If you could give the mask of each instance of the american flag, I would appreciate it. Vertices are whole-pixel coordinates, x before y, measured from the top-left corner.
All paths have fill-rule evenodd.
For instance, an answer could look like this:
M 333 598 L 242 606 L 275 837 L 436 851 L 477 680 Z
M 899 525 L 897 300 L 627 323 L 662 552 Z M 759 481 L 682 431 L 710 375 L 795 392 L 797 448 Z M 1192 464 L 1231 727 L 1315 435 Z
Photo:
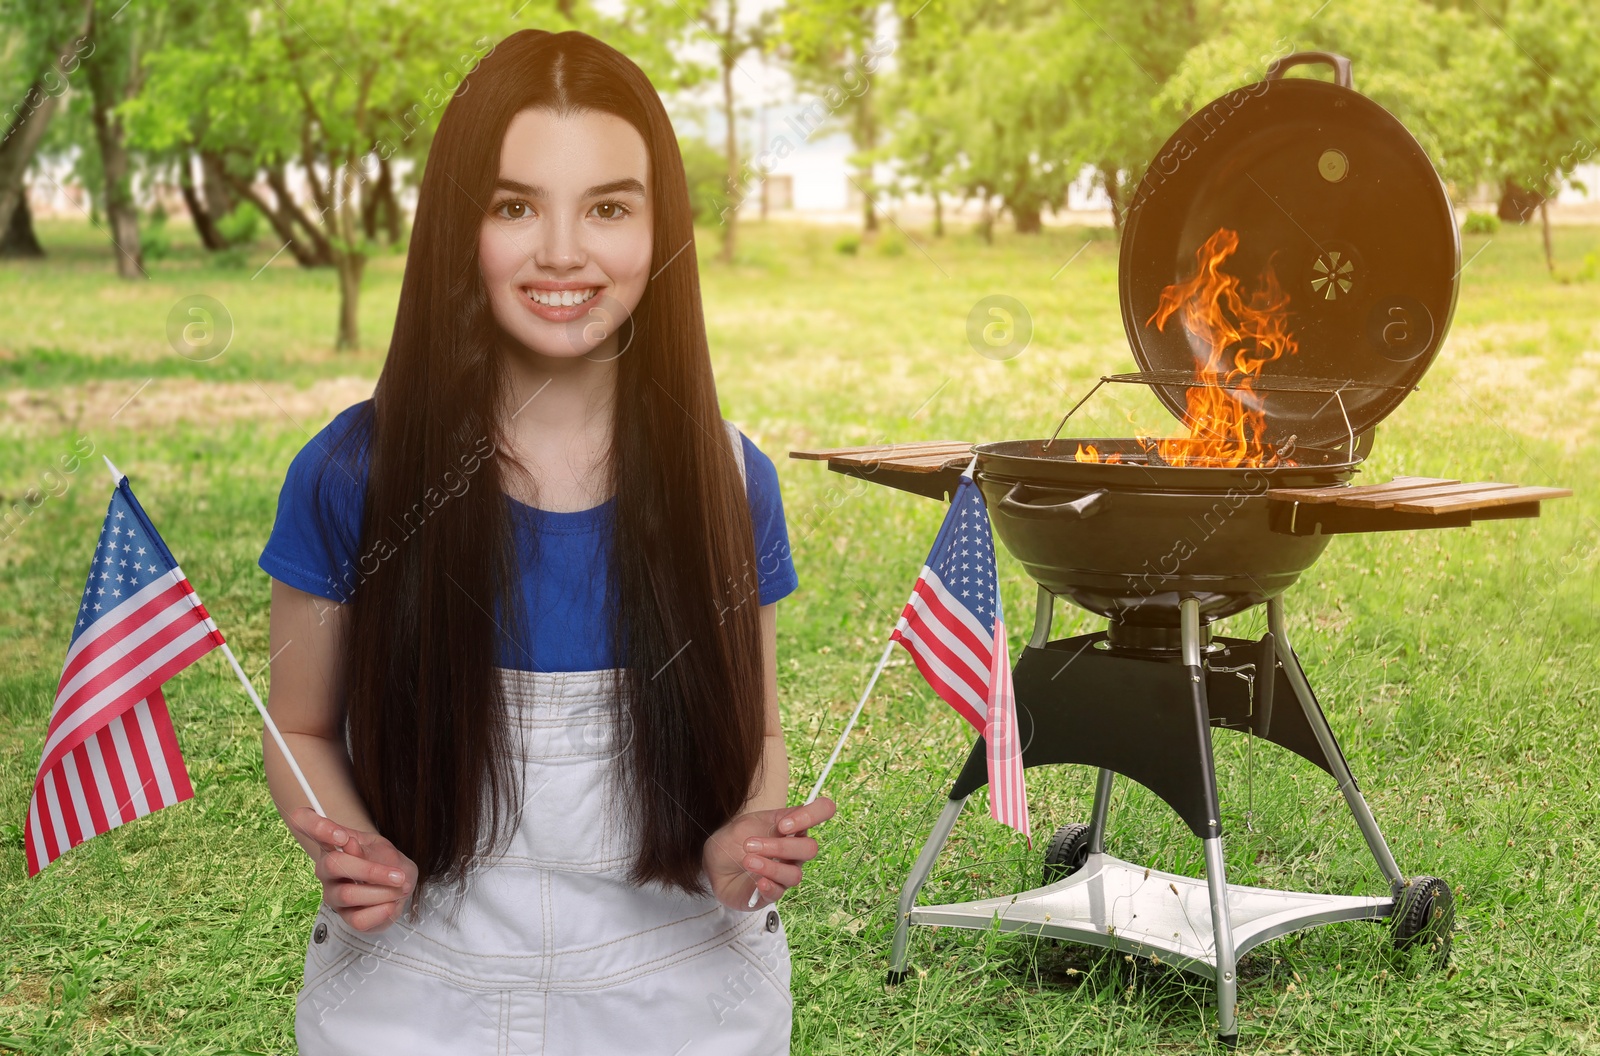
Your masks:
M 225 641 L 119 472 L 112 468 L 116 484 L 94 555 L 55 698 L 42 757 L 29 806 L 24 838 L 28 876 L 32 876 L 66 851 L 91 837 L 194 795 L 161 690 L 167 679 Z
M 1031 838 L 1021 748 L 1017 727 L 1014 692 L 988 516 L 979 489 L 970 475 L 963 474 L 932 548 L 890 639 L 901 643 L 934 690 L 985 737 L 989 772 L 991 816 Z

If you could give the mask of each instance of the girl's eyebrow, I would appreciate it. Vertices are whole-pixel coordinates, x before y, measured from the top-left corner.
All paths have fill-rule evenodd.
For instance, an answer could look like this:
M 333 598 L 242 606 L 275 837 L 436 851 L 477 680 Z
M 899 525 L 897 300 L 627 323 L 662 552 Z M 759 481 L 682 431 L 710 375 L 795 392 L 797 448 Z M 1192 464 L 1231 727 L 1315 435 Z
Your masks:
M 589 187 L 582 196 L 586 198 L 619 193 L 633 193 L 642 198 L 645 194 L 645 189 L 641 181 L 630 176 Z M 505 177 L 497 179 L 496 190 L 507 190 L 537 199 L 543 199 L 549 195 L 542 186 L 525 184 Z

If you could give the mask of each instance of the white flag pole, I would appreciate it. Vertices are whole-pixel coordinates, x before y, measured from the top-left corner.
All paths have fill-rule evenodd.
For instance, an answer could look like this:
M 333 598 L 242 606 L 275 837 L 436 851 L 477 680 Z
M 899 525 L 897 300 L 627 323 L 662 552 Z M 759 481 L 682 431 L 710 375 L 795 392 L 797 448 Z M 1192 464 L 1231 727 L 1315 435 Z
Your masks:
M 223 654 L 229 662 L 248 695 L 262 717 L 275 742 L 284 755 L 302 791 L 307 797 L 314 810 L 323 817 L 327 816 L 297 761 L 289 749 L 275 723 L 267 711 L 250 681 L 242 669 L 228 644 L 224 640 L 220 647 Z M 126 476 L 110 461 L 109 457 L 103 456 L 110 472 L 115 486 L 120 487 Z
M 808 797 L 802 805 L 809 804 L 817 798 L 828 775 L 838 758 L 846 741 L 879 677 L 884 669 L 895 644 L 895 640 L 890 638 L 856 706 L 827 762 L 818 777 Z M 978 459 L 975 454 L 972 460 L 962 474 L 962 478 L 970 478 Z M 759 889 L 753 892 L 748 905 L 753 908 L 759 899 Z
M 287 761 L 301 789 L 316 812 L 326 818 L 326 813 L 309 784 L 300 766 L 284 740 L 272 717 L 268 713 L 249 679 L 245 674 L 227 643 L 221 644 L 221 650 L 236 674 L 264 721 L 267 729 Z

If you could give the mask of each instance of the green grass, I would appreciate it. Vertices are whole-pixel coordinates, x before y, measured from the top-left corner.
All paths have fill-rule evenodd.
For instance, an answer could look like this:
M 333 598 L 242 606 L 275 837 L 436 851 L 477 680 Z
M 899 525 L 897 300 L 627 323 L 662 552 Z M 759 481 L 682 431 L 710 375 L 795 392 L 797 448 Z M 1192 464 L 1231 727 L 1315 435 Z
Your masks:
M 374 262 L 363 299 L 364 352 L 333 354 L 334 276 L 303 272 L 262 245 L 243 271 L 216 270 L 183 244 L 140 285 L 115 281 L 101 235 L 81 223 L 43 229 L 54 255 L 45 264 L 0 263 L 0 497 L 5 507 L 42 482 L 55 491 L 0 546 L 0 1049 L 36 1053 L 291 1051 L 293 1005 L 319 885 L 272 807 L 261 771 L 258 719 L 220 659 L 208 656 L 167 687 L 197 796 L 90 841 L 28 880 L 19 833 L 89 548 L 107 493 L 95 464 L 62 479 L 44 476 L 82 435 L 122 465 L 249 671 L 265 664 L 268 580 L 255 566 L 286 464 L 307 436 L 378 374 L 404 263 L 397 255 Z M 1576 498 L 1548 504 L 1543 519 L 1340 539 L 1287 597 L 1290 633 L 1403 871 L 1448 877 L 1459 898 L 1453 967 L 1443 974 L 1391 956 L 1383 927 L 1343 923 L 1262 945 L 1241 966 L 1242 1031 L 1254 1052 L 1351 1053 L 1600 1053 L 1600 876 L 1596 468 L 1600 452 L 1600 284 L 1554 282 L 1544 273 L 1536 230 L 1466 238 L 1462 289 L 1450 340 L 1422 386 L 1380 430 L 1366 478 L 1405 473 L 1573 486 Z M 986 440 L 1046 435 L 1097 374 L 1132 367 L 1116 301 L 1116 244 L 1075 228 L 983 244 L 965 233 L 935 241 L 919 230 L 901 254 L 835 252 L 838 229 L 746 226 L 738 263 L 714 264 L 715 232 L 700 235 L 705 304 L 724 410 L 778 463 L 801 590 L 780 606 L 780 680 L 796 798 L 805 793 L 863 684 L 942 515 L 939 505 L 786 459 L 789 448 L 931 438 Z M 842 813 L 817 833 L 826 849 L 785 905 L 793 955 L 796 1053 L 1205 1052 L 1213 1029 L 1211 988 L 1151 962 L 997 933 L 913 930 L 913 977 L 897 989 L 882 984 L 896 893 L 969 747 L 967 728 L 902 661 L 889 668 L 829 784 Z M 1384 886 L 1330 779 L 1284 752 L 1217 735 L 1230 881 L 1313 890 L 1381 894 Z M 1035 884 L 1041 855 L 990 820 L 983 792 L 974 798 L 922 896 L 929 903 L 1009 893 Z M 1130 861 L 1200 875 L 1200 846 L 1152 795 L 1119 782 L 1109 848 Z M 236 323 L 230 349 L 209 364 L 181 360 L 165 344 L 166 313 L 195 292 L 222 300 Z M 1005 292 L 1025 302 L 1035 326 L 1031 346 L 1007 362 L 979 357 L 966 341 L 967 312 L 980 297 Z M 1036 849 L 1057 825 L 1087 818 L 1093 775 L 1079 767 L 1029 772 Z M 1016 654 L 1028 632 L 1034 587 L 1002 552 L 1001 581 Z M 1126 436 L 1125 409 L 1157 429 L 1163 412 L 1126 397 L 1087 419 Z M 1600 229 L 1558 227 L 1556 254 L 1569 263 L 1600 247 Z M 1098 629 L 1089 614 L 1060 605 L 1055 635 Z M 1226 621 L 1225 633 L 1258 635 L 1265 620 L 1258 611 Z

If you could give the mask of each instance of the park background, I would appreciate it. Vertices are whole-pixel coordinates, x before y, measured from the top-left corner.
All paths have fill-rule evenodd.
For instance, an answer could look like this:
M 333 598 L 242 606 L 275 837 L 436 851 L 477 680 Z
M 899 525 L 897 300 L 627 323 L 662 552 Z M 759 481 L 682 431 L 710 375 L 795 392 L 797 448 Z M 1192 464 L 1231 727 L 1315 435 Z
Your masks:
M 205 658 L 166 687 L 196 796 L 94 839 L 27 879 L 20 831 L 83 577 L 109 493 L 99 454 L 122 467 L 247 668 L 265 691 L 268 579 L 256 566 L 289 457 L 338 410 L 371 394 L 391 329 L 416 186 L 440 109 L 476 56 L 517 28 L 579 28 L 613 42 L 647 69 L 678 124 L 698 217 L 696 252 L 723 410 L 778 464 L 801 589 L 780 606 L 780 686 L 796 798 L 809 787 L 888 633 L 941 517 L 941 506 L 786 459 L 788 449 L 900 440 L 1041 437 L 1098 375 L 1132 368 L 1116 297 L 1121 209 L 1156 148 L 1190 111 L 1294 50 L 1329 49 L 1353 58 L 1356 87 L 1395 112 L 1431 154 L 1463 222 L 1461 289 L 1452 330 L 1422 386 L 1380 429 L 1366 478 L 1405 473 L 1574 487 L 1539 520 L 1339 539 L 1286 598 L 1292 635 L 1403 871 L 1446 876 L 1458 897 L 1453 960 L 1445 973 L 1392 954 L 1383 927 L 1341 924 L 1269 942 L 1242 963 L 1241 1025 L 1251 1048 L 1270 1053 L 1600 1053 L 1600 892 L 1595 463 L 1600 446 L 1600 216 L 1592 182 L 1600 133 L 1600 15 L 1584 0 L 1191 0 L 1187 2 L 572 0 L 305 3 L 0 0 L 0 254 L 0 1050 L 30 1053 L 273 1053 L 293 1051 L 292 1012 L 319 884 L 267 797 L 256 714 L 220 657 Z M 969 731 L 897 652 L 829 784 L 841 808 L 804 883 L 786 898 L 798 1053 L 1195 1052 L 1211 1047 L 1211 988 L 1157 963 L 1016 936 L 914 929 L 910 980 L 883 985 L 896 893 L 970 744 Z M 1240 738 L 1217 739 L 1231 882 L 1373 894 L 1384 888 L 1332 783 L 1305 762 Z M 923 892 L 922 902 L 984 897 L 1035 885 L 1048 832 L 1087 817 L 1093 776 L 1077 767 L 1030 771 L 1035 850 L 990 820 L 980 792 Z M 1107 844 L 1126 859 L 1199 876 L 1200 845 L 1152 795 L 1120 782 Z M 972 307 L 996 292 L 1018 298 L 1033 324 L 1027 347 L 999 360 L 968 336 Z M 1035 586 L 1002 550 L 1001 587 L 1016 655 L 1027 632 Z M 1061 605 L 1055 635 L 1099 629 L 1089 614 Z M 1260 635 L 1260 610 L 1225 621 L 1226 633 Z

